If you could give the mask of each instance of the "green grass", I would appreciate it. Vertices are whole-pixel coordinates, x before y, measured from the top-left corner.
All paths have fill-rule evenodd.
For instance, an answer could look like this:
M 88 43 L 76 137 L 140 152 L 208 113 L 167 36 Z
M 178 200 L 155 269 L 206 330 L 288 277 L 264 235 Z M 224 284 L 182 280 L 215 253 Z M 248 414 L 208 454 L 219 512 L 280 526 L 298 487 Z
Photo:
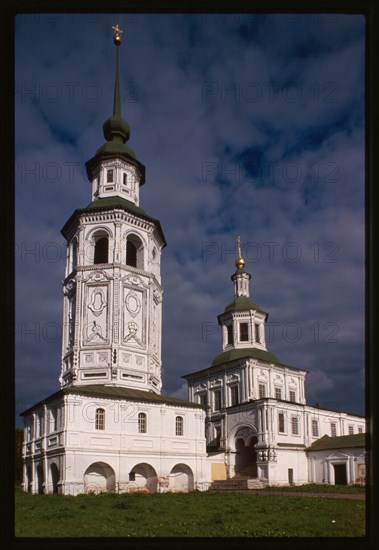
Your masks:
M 164 494 L 82 495 L 75 497 L 59 495 L 31 495 L 16 491 L 16 537 L 227 537 L 363 537 L 365 533 L 365 501 L 331 499 L 327 498 L 288 497 L 277 494 L 264 496 L 235 493 L 212 493 Z
M 266 487 L 263 491 L 276 492 L 284 492 L 282 491 L 296 492 L 326 493 L 351 494 L 365 494 L 365 487 L 356 485 L 332 485 L 324 484 L 326 485 L 314 484 L 304 484 L 302 485 L 291 486 L 273 487 Z

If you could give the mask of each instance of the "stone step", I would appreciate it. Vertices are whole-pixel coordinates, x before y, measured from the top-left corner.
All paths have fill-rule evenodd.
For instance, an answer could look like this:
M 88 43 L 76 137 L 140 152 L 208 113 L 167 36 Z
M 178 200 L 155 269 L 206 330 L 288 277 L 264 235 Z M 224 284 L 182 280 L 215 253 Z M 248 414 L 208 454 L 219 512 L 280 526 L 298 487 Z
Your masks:
M 231 478 L 233 479 L 221 480 L 217 480 L 212 482 L 209 490 L 214 491 L 235 491 L 251 489 L 263 489 L 265 486 L 261 481 L 255 478 Z
M 249 479 L 247 485 L 248 483 L 248 489 L 262 489 L 266 487 L 266 485 L 259 480 L 257 479 Z

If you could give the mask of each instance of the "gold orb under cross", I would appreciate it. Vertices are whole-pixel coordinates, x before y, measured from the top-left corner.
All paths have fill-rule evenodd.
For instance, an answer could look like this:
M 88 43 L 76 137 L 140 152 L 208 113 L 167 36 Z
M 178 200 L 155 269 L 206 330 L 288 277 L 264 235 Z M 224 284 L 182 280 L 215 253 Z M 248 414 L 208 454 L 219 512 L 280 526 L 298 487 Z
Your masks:
M 236 259 L 235 264 L 238 269 L 243 269 L 245 262 L 244 258 L 242 256 L 241 247 L 241 243 L 240 236 L 238 236 L 237 239 L 237 243 L 238 255 Z

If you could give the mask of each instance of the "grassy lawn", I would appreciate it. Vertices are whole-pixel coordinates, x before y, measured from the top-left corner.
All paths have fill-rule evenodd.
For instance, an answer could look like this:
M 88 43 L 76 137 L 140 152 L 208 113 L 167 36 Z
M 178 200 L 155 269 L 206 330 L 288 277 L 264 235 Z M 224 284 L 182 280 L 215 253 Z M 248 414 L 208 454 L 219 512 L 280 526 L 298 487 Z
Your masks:
M 225 537 L 363 537 L 365 533 L 365 501 L 323 499 L 303 497 L 287 497 L 276 494 L 263 496 L 235 493 L 214 493 L 164 494 L 82 495 L 75 497 L 59 495 L 31 495 L 16 491 L 16 537 Z
M 266 487 L 263 491 L 276 492 L 300 492 L 323 493 L 328 493 L 351 494 L 365 494 L 365 487 L 356 485 L 332 485 L 324 484 L 326 485 L 314 484 L 305 484 L 303 485 L 290 486 L 280 487 Z

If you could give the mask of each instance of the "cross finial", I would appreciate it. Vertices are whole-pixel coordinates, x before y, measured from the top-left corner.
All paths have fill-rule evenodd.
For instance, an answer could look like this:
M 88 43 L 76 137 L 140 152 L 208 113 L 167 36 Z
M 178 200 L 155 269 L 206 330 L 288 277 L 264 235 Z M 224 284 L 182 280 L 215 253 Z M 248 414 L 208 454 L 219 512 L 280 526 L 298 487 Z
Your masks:
M 242 269 L 244 267 L 245 263 L 245 261 L 242 255 L 241 248 L 241 241 L 240 236 L 237 236 L 237 256 L 235 264 L 238 269 Z
M 241 257 L 241 241 L 240 236 L 237 236 L 237 241 L 238 253 L 238 257 Z
M 114 30 L 113 36 L 114 34 L 114 42 L 116 46 L 119 46 L 121 43 L 121 36 L 123 32 L 119 27 L 118 24 L 112 26 L 113 32 Z

